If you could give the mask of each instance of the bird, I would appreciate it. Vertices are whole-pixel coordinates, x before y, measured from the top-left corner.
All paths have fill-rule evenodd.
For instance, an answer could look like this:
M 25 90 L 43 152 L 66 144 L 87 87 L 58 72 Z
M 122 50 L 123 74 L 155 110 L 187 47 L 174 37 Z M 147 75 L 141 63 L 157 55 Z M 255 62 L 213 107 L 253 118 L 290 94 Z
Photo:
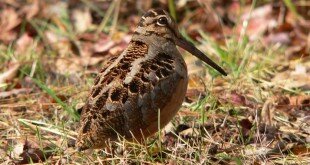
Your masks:
M 168 12 L 162 9 L 149 9 L 141 18 L 136 28 L 128 45 L 122 53 L 111 61 L 100 70 L 96 78 L 81 112 L 76 143 L 76 147 L 78 151 L 90 149 L 99 149 L 107 147 L 107 141 L 117 141 L 119 136 L 129 140 L 143 141 L 147 137 L 152 135 L 169 123 L 179 110 L 185 97 L 188 83 L 188 73 L 186 64 L 176 45 L 189 52 L 215 69 L 226 77 L 227 73 L 223 69 L 183 37 L 179 31 L 177 25 Z

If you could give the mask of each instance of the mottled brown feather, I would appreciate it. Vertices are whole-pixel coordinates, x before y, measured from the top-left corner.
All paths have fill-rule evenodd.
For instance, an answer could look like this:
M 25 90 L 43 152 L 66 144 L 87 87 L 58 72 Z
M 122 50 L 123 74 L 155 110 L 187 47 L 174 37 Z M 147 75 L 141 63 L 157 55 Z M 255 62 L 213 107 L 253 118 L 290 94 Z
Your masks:
M 106 146 L 106 142 L 110 140 L 117 140 L 118 135 L 130 140 L 134 138 L 139 141 L 153 134 L 168 123 L 177 112 L 180 107 L 185 96 L 188 81 L 186 63 L 176 48 L 176 44 L 180 44 L 200 57 L 202 53 L 189 43 L 182 39 L 175 23 L 166 11 L 158 9 L 156 10 L 149 10 L 141 19 L 129 45 L 122 54 L 101 70 L 95 80 L 85 105 L 82 110 L 76 145 L 79 150 L 84 150 L 90 148 L 102 148 Z M 213 64 L 209 59 L 209 63 Z M 206 59 L 206 57 L 201 58 Z
M 154 133 L 155 130 L 146 130 L 157 118 L 158 109 L 162 109 L 173 93 L 167 91 L 173 90 L 175 87 L 174 81 L 185 78 L 175 72 L 174 61 L 173 57 L 164 53 L 159 53 L 154 58 L 146 60 L 140 63 L 141 68 L 129 84 L 124 83 L 125 76 L 129 73 L 132 66 L 132 62 L 140 58 L 146 58 L 148 51 L 148 47 L 145 43 L 138 41 L 131 41 L 123 58 L 116 64 L 113 67 L 109 66 L 102 70 L 96 78 L 88 99 L 82 111 L 80 122 L 79 135 L 77 144 L 82 150 L 90 147 L 95 148 L 99 148 L 105 145 L 105 142 L 97 139 L 105 139 L 116 140 L 118 134 L 131 140 L 133 134 L 137 140 L 143 136 Z M 103 91 L 105 86 L 112 84 L 107 90 Z

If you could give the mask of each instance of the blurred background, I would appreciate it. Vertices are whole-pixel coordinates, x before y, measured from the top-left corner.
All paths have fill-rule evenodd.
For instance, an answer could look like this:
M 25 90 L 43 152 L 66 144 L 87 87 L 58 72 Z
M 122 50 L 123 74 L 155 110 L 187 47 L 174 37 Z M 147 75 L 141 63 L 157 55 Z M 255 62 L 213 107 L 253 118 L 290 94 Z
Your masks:
M 310 1 L 306 0 L 139 0 L 44 0 L 0 0 L 0 162 L 12 163 L 64 163 L 84 163 L 105 161 L 124 164 L 145 162 L 151 164 L 209 163 L 256 164 L 268 163 L 283 164 L 309 164 L 310 122 Z M 79 110 L 86 98 L 97 72 L 108 63 L 110 58 L 116 57 L 126 48 L 141 16 L 150 8 L 161 8 L 167 10 L 177 22 L 182 35 L 224 68 L 230 74 L 226 77 L 222 77 L 199 60 L 180 49 L 186 61 L 189 72 L 189 84 L 187 94 L 180 112 L 161 134 L 148 140 L 148 147 L 124 143 L 119 145 L 120 151 L 111 159 L 104 159 L 106 155 L 103 151 L 89 154 L 72 154 L 76 127 L 79 116 Z

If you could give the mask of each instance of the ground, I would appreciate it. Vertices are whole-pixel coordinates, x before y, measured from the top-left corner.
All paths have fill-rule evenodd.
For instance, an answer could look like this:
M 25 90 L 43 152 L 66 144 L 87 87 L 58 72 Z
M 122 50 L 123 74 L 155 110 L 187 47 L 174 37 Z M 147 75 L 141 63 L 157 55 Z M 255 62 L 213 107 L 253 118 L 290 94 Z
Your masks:
M 50 1 L 29 0 L 29 1 L 3 0 L 0 3 L 0 141 L 0 162 L 7 164 L 30 164 L 35 163 L 56 164 L 84 164 L 88 163 L 143 164 L 310 164 L 310 43 L 309 39 L 310 19 L 310 3 L 306 0 L 264 1 L 249 0 L 239 1 L 176 1 L 168 0 L 154 1 L 150 0 L 127 1 L 123 0 L 109 1 L 88 0 Z M 120 54 L 126 47 L 141 16 L 148 8 L 164 8 L 177 20 L 181 33 L 228 72 L 228 76 L 222 76 L 188 53 L 180 49 L 186 61 L 189 72 L 189 83 L 187 93 L 181 108 L 171 123 L 143 143 L 128 142 L 120 137 L 120 141 L 114 142 L 112 151 L 100 150 L 77 152 L 74 147 L 79 117 L 78 111 L 86 99 L 90 88 L 98 71 L 108 63 L 109 59 Z

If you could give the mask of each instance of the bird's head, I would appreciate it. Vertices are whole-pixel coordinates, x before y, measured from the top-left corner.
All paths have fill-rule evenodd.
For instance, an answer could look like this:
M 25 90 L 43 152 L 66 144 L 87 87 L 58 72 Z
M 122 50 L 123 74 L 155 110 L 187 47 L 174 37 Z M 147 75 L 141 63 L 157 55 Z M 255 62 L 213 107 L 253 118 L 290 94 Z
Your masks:
M 139 36 L 145 37 L 149 36 L 151 37 L 153 36 L 157 38 L 159 37 L 167 40 L 167 42 L 172 42 L 177 45 L 186 50 L 215 69 L 222 74 L 226 76 L 227 74 L 223 69 L 210 59 L 190 42 L 185 39 L 181 34 L 179 31 L 176 23 L 169 14 L 169 13 L 164 10 L 160 9 L 151 9 L 144 14 L 138 24 L 138 26 L 134 34 L 134 35 Z M 155 39 L 154 42 L 158 42 Z

